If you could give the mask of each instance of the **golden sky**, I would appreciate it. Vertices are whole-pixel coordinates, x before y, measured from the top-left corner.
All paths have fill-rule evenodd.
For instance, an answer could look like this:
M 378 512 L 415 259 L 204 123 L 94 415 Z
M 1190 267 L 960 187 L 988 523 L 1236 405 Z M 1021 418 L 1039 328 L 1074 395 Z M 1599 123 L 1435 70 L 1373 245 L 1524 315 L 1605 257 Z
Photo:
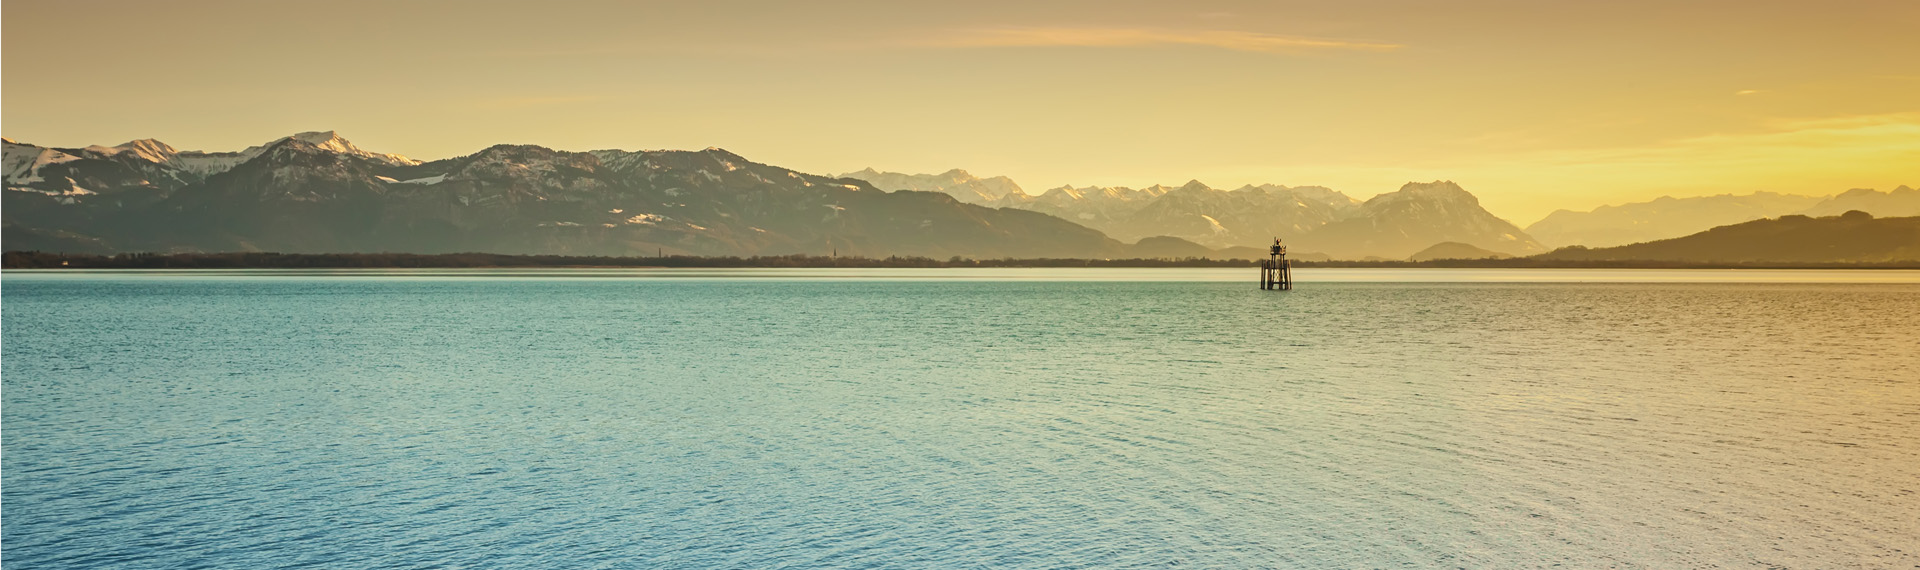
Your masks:
M 1326 185 L 1363 199 L 1411 180 L 1452 179 L 1480 196 L 1490 210 L 1524 225 L 1550 212 L 1658 197 L 1769 191 L 1812 194 L 1920 184 L 1920 1 L 1900 0 L 1823 2 L 1750 0 L 1178 2 L 987 0 L 948 3 L 715 1 L 682 2 L 67 2 L 10 0 L 0 5 L 0 117 L 7 137 L 42 145 L 81 146 L 153 137 L 183 149 L 234 150 L 302 130 L 336 130 L 363 148 L 429 159 L 466 154 L 497 142 L 530 143 L 570 150 L 723 147 L 758 161 L 820 174 L 872 167 L 914 173 L 964 168 L 981 175 L 1007 174 L 1033 192 L 1060 185 L 1245 184 Z

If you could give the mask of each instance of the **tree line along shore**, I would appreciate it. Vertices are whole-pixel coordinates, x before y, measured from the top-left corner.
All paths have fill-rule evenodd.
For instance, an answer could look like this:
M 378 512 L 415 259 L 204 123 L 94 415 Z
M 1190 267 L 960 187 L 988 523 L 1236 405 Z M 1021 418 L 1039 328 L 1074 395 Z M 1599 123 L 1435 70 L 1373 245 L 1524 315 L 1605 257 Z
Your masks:
M 1050 258 L 978 259 L 955 257 L 944 260 L 917 256 L 868 257 L 800 255 L 760 256 L 688 256 L 638 257 L 493 254 L 485 253 L 416 254 L 380 253 L 296 254 L 263 252 L 195 253 L 133 253 L 103 255 L 32 251 L 9 251 L 0 256 L 0 268 L 11 269 L 338 269 L 371 268 L 984 268 L 1034 267 L 1039 268 L 1095 267 L 1255 267 L 1259 262 L 1251 259 L 1217 259 L 1202 257 L 1106 259 Z M 1649 260 L 1574 260 L 1529 258 L 1494 259 L 1439 259 L 1420 261 L 1293 261 L 1294 267 L 1365 268 L 1634 268 L 1657 269 L 1920 269 L 1920 261 L 1811 263 L 1807 262 L 1692 262 Z

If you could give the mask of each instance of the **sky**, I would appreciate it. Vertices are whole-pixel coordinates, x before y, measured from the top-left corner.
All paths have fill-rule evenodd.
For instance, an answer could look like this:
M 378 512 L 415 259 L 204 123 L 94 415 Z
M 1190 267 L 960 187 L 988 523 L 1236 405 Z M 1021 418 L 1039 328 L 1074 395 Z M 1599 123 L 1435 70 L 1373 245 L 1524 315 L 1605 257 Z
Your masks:
M 464 155 L 498 143 L 537 144 L 565 150 L 724 148 L 756 161 L 819 174 L 865 169 L 1008 175 L 1032 193 L 1062 185 L 1243 184 L 1324 185 L 1363 199 L 1412 181 L 1453 180 L 1477 195 L 1491 212 L 1525 225 L 1551 212 L 1657 198 L 1765 191 L 1818 195 L 1920 182 L 1920 1 L 1433 1 L 1429 0 L 1078 2 L 979 0 L 940 3 L 815 1 L 587 2 L 256 2 L 8 1 L 0 5 L 0 131 L 13 140 L 51 146 L 85 146 L 154 137 L 181 149 L 235 150 L 300 131 L 334 130 L 363 148 L 429 160 Z

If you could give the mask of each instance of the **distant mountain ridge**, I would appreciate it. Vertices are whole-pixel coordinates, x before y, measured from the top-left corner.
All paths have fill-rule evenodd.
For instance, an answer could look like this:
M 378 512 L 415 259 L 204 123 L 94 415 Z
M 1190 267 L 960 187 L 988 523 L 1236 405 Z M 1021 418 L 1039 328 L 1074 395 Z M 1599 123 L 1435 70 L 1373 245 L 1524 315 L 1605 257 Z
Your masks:
M 964 170 L 955 168 L 940 174 L 906 174 L 894 172 L 881 172 L 870 167 L 862 170 L 842 174 L 838 177 L 865 181 L 884 191 L 899 191 L 906 190 L 945 193 L 964 203 L 975 204 L 986 204 L 1010 195 L 1025 196 L 1024 190 L 1006 176 L 999 176 L 983 179 L 976 177 Z
M 1370 256 L 1401 260 L 1441 242 L 1457 242 L 1509 255 L 1522 256 L 1545 252 L 1546 248 L 1515 225 L 1486 211 L 1476 197 L 1451 181 L 1436 181 L 1427 183 L 1408 183 L 1397 191 L 1378 195 L 1361 204 L 1353 214 L 1303 235 L 1296 242 L 1301 249 L 1327 253 L 1338 259 L 1355 259 Z
M 1338 218 L 1338 212 L 1357 206 L 1359 201 L 1324 187 L 1288 187 L 1269 184 L 1229 190 L 1214 189 L 1196 180 L 1177 187 L 1158 185 L 1142 188 L 1089 186 L 1052 188 L 1037 195 L 1027 193 L 1004 175 L 982 180 L 958 168 L 941 174 L 905 174 L 870 169 L 843 174 L 842 177 L 865 180 L 884 190 L 944 191 L 967 203 L 1043 212 L 1096 229 L 1125 242 L 1156 236 L 1172 236 L 1215 248 L 1259 245 L 1278 235 L 1298 234 Z
M 1175 237 L 1226 252 L 1262 247 L 1276 237 L 1284 237 L 1302 253 L 1321 252 L 1343 259 L 1370 257 L 1400 259 L 1445 240 L 1462 242 L 1508 255 L 1527 255 L 1544 252 L 1548 249 L 1515 226 L 1481 209 L 1477 199 L 1453 182 L 1413 183 L 1364 203 L 1332 189 L 1315 186 L 1250 185 L 1224 191 L 1193 180 L 1180 186 L 1116 187 L 1056 187 L 1039 194 L 1009 193 L 984 205 L 1042 212 L 1090 227 L 1124 242 L 1159 236 Z M 948 180 L 958 169 L 942 175 L 887 175 L 886 180 Z M 872 174 L 849 173 L 851 177 L 877 178 Z M 896 181 L 891 186 L 905 187 L 906 182 Z
M 74 196 L 141 188 L 152 190 L 171 191 L 229 170 L 260 155 L 269 149 L 291 140 L 328 151 L 375 161 L 392 166 L 414 165 L 420 162 L 398 155 L 371 152 L 360 149 L 331 131 L 298 133 L 236 152 L 180 151 L 156 139 L 139 139 L 111 147 L 96 145 L 75 149 L 47 148 L 4 139 L 4 175 L 7 190 Z
M 1920 192 L 1903 185 L 1890 193 L 1858 188 L 1833 196 L 1808 196 L 1758 192 L 1746 195 L 1724 195 L 1683 198 L 1663 197 L 1650 201 L 1600 207 L 1586 212 L 1560 210 L 1525 228 L 1528 233 L 1550 246 L 1581 245 L 1591 247 L 1608 247 L 1685 236 L 1719 226 L 1786 215 L 1830 216 L 1857 210 L 1884 217 L 1920 216 Z
M 1607 247 L 1683 236 L 1719 226 L 1799 212 L 1820 202 L 1823 198 L 1760 192 L 1747 195 L 1722 195 L 1685 198 L 1662 197 L 1652 201 L 1600 207 L 1588 212 L 1558 210 L 1526 228 L 1528 233 L 1548 246 L 1584 245 L 1590 247 Z
M 1810 216 L 1830 216 L 1856 210 L 1866 212 L 1879 217 L 1897 217 L 1920 216 L 1920 190 L 1903 185 L 1890 192 L 1881 192 L 1873 189 L 1859 188 L 1852 189 L 1827 199 L 1798 213 Z
M 1215 248 L 1262 245 L 1277 236 L 1297 236 L 1337 219 L 1357 202 L 1343 194 L 1321 187 L 1290 188 L 1276 185 L 1248 186 L 1233 190 L 1214 189 L 1196 180 L 1177 187 L 1158 185 L 1138 189 L 1123 187 L 1054 188 L 1036 197 L 1007 197 L 991 205 L 1044 212 L 1098 229 L 1124 242 L 1155 235 L 1174 236 Z
M 1441 242 L 1411 255 L 1406 259 L 1413 262 L 1444 259 L 1503 259 L 1513 257 L 1506 254 L 1476 247 L 1469 244 L 1457 242 Z
M 158 141 L 135 141 L 118 147 L 50 148 L 5 141 L 4 222 L 8 249 L 77 247 L 105 251 L 457 252 L 651 255 L 660 252 L 707 255 L 816 254 L 1011 257 L 1108 257 L 1125 255 L 1126 246 L 1093 230 L 1043 214 L 963 204 L 946 195 L 918 192 L 883 193 L 863 182 L 813 175 L 757 163 L 716 148 L 699 151 L 559 151 L 531 145 L 496 145 L 471 155 L 428 162 L 362 150 L 330 131 L 296 134 L 233 153 L 178 152 Z
M 980 178 L 957 168 L 934 176 L 864 170 L 830 178 L 757 163 L 726 151 L 564 151 L 529 145 L 495 145 L 470 155 L 426 162 L 360 148 L 330 130 L 293 134 L 235 152 L 181 151 L 155 139 L 141 139 L 110 147 L 52 148 L 4 140 L 4 223 L 6 248 L 105 253 L 126 251 L 471 252 L 578 255 L 751 255 L 818 254 L 992 257 L 1259 257 L 1272 238 L 1284 237 L 1300 258 L 1382 259 L 1532 256 L 1548 249 L 1527 232 L 1486 211 L 1472 194 L 1451 181 L 1412 183 L 1362 202 L 1325 187 L 1262 184 L 1222 191 L 1195 180 L 1179 186 L 1055 188 L 1033 196 L 1005 177 Z M 1904 186 L 1891 192 L 1857 189 L 1827 199 L 1764 193 L 1649 202 L 1552 216 L 1535 226 L 1563 237 L 1651 220 L 1671 221 L 1662 232 L 1719 220 L 1699 209 L 1734 203 L 1732 219 L 1796 206 L 1809 213 L 1850 206 L 1920 213 L 1920 192 Z M 884 192 L 867 178 L 878 179 L 899 191 Z

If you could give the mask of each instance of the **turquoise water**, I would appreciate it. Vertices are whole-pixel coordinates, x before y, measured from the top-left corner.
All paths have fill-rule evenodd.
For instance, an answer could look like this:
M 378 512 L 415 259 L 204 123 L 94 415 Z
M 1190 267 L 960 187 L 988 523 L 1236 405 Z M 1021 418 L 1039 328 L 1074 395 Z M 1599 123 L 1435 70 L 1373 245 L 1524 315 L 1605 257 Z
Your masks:
M 7 272 L 4 283 L 3 560 L 7 568 L 367 568 L 1162 567 L 1329 568 L 1704 567 L 1885 568 L 1920 566 L 1920 287 L 1909 273 L 1510 273 L 1469 271 L 1437 283 L 1395 283 L 1430 272 L 1302 272 L 1296 292 L 1259 292 L 1242 271 L 809 272 L 184 272 L 87 274 Z

